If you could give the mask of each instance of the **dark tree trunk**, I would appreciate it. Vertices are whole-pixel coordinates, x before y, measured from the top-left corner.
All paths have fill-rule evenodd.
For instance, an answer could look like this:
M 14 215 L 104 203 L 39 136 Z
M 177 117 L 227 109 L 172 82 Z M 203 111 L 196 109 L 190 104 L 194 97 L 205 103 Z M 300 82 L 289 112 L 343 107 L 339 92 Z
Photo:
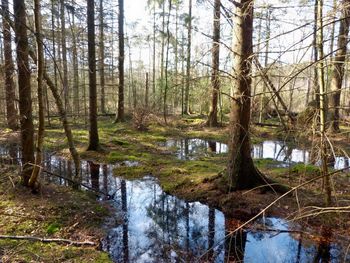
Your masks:
M 253 29 L 253 0 L 242 0 L 237 4 L 233 24 L 235 25 L 233 31 L 233 44 L 232 48 L 233 56 L 233 72 L 231 101 L 230 124 L 229 157 L 227 172 L 229 185 L 231 189 L 246 189 L 270 183 L 271 181 L 261 174 L 254 165 L 251 155 L 251 145 L 249 132 L 251 105 L 251 86 L 252 78 L 251 74 L 253 47 L 252 43 Z M 272 187 L 278 191 L 284 192 L 286 188 L 280 185 Z
M 188 33 L 187 39 L 188 43 L 187 44 L 187 48 L 186 67 L 186 80 L 184 105 L 183 114 L 189 114 L 190 112 L 189 107 L 190 109 L 189 103 L 190 85 L 191 75 L 190 77 L 191 69 L 191 48 L 192 28 L 192 0 L 189 0 L 189 5 L 188 24 L 188 30 L 187 35 Z
M 340 22 L 339 33 L 337 47 L 337 51 L 334 58 L 333 63 L 333 70 L 331 82 L 331 93 L 329 97 L 329 118 L 330 122 L 329 127 L 330 132 L 335 133 L 340 132 L 339 125 L 340 103 L 341 91 L 344 73 L 344 66 L 346 58 L 348 37 L 349 32 L 350 20 L 349 16 L 350 12 L 350 0 L 343 0 L 342 12 L 342 16 Z
M 69 101 L 68 73 L 67 56 L 67 52 L 66 35 L 65 14 L 65 4 L 64 0 L 60 0 L 60 10 L 61 30 L 61 35 L 62 55 L 63 76 L 63 89 L 64 95 L 65 109 L 68 113 Z
M 13 130 L 18 130 L 18 115 L 17 110 L 15 106 L 15 86 L 13 78 L 14 74 L 14 64 L 12 56 L 12 52 L 11 43 L 12 45 L 11 31 L 9 21 L 10 17 L 9 16 L 9 5 L 8 0 L 2 0 L 3 29 L 3 33 L 4 53 L 5 63 L 4 67 L 5 71 L 5 82 L 6 104 L 6 115 L 8 127 Z
M 118 24 L 119 48 L 118 66 L 119 74 L 118 100 L 118 110 L 117 115 L 116 122 L 123 122 L 125 121 L 124 110 L 124 60 L 125 56 L 124 47 L 124 0 L 118 0 L 119 8 Z
M 104 21 L 103 4 L 103 0 L 100 0 L 100 4 L 99 9 L 100 7 L 99 21 L 100 25 L 99 26 L 99 31 L 100 36 L 99 43 L 99 61 L 100 79 L 101 99 L 101 111 L 102 113 L 106 113 L 105 104 L 105 76 L 104 65 L 105 55 L 104 48 L 105 50 L 104 43 Z
M 16 46 L 18 75 L 19 99 L 20 121 L 22 154 L 23 168 L 22 177 L 24 185 L 28 185 L 29 179 L 33 168 L 28 163 L 34 163 L 34 130 L 32 118 L 32 107 L 30 77 L 31 77 L 28 59 L 28 42 L 26 24 L 26 17 L 24 0 L 13 0 L 15 20 L 15 31 L 17 47 Z
M 87 0 L 87 12 L 88 34 L 88 52 L 89 74 L 89 120 L 90 124 L 89 131 L 89 143 L 88 150 L 92 150 L 95 151 L 99 149 L 99 140 L 97 120 L 97 102 L 96 79 L 96 62 L 95 45 L 95 41 L 94 6 L 94 0 Z
M 215 0 L 214 7 L 213 30 L 213 37 L 212 60 L 212 74 L 211 78 L 212 88 L 212 99 L 211 108 L 208 119 L 208 125 L 211 127 L 217 127 L 218 125 L 217 113 L 218 105 L 218 98 L 220 86 L 219 71 L 219 61 L 220 55 L 219 57 L 220 45 L 220 10 L 221 0 Z
M 38 71 L 37 76 L 37 85 L 39 120 L 39 124 L 37 138 L 36 151 L 35 162 L 35 166 L 32 172 L 29 182 L 29 186 L 34 189 L 36 186 L 37 179 L 40 175 L 41 169 L 41 164 L 43 157 L 43 151 L 42 153 L 44 138 L 44 133 L 45 129 L 44 127 L 45 123 L 44 106 L 43 81 L 44 60 L 43 43 L 42 33 L 41 26 L 41 15 L 40 0 L 35 0 L 34 3 L 35 7 L 34 9 L 35 23 L 37 50 L 38 57 L 37 64 Z

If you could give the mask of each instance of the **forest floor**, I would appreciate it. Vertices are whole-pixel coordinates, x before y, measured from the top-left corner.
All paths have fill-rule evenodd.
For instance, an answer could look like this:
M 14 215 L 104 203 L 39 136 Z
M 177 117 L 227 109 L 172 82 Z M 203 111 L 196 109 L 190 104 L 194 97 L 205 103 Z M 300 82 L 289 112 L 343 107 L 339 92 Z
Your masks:
M 88 131 L 84 125 L 78 125 L 73 129 L 76 143 L 82 158 L 103 163 L 115 163 L 123 161 L 137 161 L 139 165 L 130 167 L 124 166 L 115 169 L 114 174 L 129 179 L 138 179 L 150 174 L 156 176 L 164 191 L 176 195 L 189 201 L 200 201 L 221 209 L 224 212 L 241 220 L 246 220 L 261 211 L 277 198 L 278 194 L 271 192 L 263 192 L 259 189 L 248 191 L 229 192 L 226 186 L 220 183 L 219 174 L 223 172 L 226 166 L 227 154 L 210 154 L 200 155 L 190 160 L 182 160 L 177 157 L 177 146 L 166 147 L 166 141 L 194 138 L 226 143 L 228 139 L 229 130 L 226 126 L 218 128 L 209 128 L 205 126 L 204 118 L 194 116 L 182 119 L 178 118 L 169 119 L 167 126 L 159 119 L 153 120 L 146 131 L 137 131 L 130 122 L 114 124 L 112 119 L 102 117 L 99 121 L 99 133 L 102 150 L 98 153 L 85 150 L 88 142 Z M 347 213 L 323 213 L 314 207 L 324 207 L 325 193 L 322 187 L 322 180 L 318 180 L 283 198 L 267 210 L 265 214 L 284 217 L 292 220 L 303 217 L 302 223 L 315 226 L 321 224 L 336 227 L 345 234 L 350 228 L 350 221 Z M 264 174 L 282 184 L 294 187 L 320 174 L 320 168 L 313 165 L 295 164 L 289 167 L 280 167 L 276 161 L 271 159 L 254 159 L 255 164 Z M 304 132 L 297 137 L 279 130 L 275 127 L 261 127 L 253 126 L 252 131 L 252 143 L 260 143 L 267 140 L 279 140 L 291 145 L 303 145 L 312 148 L 312 143 Z M 339 172 L 332 177 L 333 189 L 333 196 L 337 206 L 350 206 L 350 174 Z M 61 153 L 70 156 L 63 143 L 65 139 L 61 129 L 47 129 L 47 147 L 52 147 L 57 151 L 57 145 L 62 145 Z M 343 128 L 343 133 L 330 139 L 335 142 L 333 149 L 340 147 L 349 155 L 350 141 L 350 128 Z
M 28 189 L 22 186 L 19 182 L 18 170 L 15 167 L 3 166 L 0 169 L 1 176 L 0 181 L 0 236 L 13 236 L 38 237 L 48 239 L 66 239 L 81 242 L 90 241 L 96 244 L 91 246 L 79 246 L 53 242 L 47 243 L 26 240 L 0 239 L 0 262 L 92 262 L 111 262 L 107 253 L 100 251 L 99 246 L 100 240 L 105 234 L 102 226 L 105 224 L 105 220 L 110 214 L 109 208 L 98 202 L 95 195 L 89 193 L 84 191 L 74 191 L 67 187 L 52 185 L 43 185 L 39 194 L 34 194 Z
M 76 124 L 73 128 L 75 142 L 82 159 L 103 163 L 112 164 L 124 161 L 133 161 L 138 162 L 137 166 L 121 166 L 114 170 L 115 175 L 131 180 L 141 178 L 152 173 L 157 178 L 164 191 L 190 201 L 200 201 L 220 209 L 226 214 L 243 222 L 260 212 L 264 210 L 264 215 L 282 217 L 315 229 L 314 233 L 320 233 L 320 228 L 326 226 L 332 227 L 337 234 L 349 237 L 350 221 L 349 217 L 350 197 L 350 174 L 344 172 L 337 173 L 332 177 L 334 206 L 345 207 L 345 213 L 338 213 L 336 209 L 323 211 L 325 196 L 321 180 L 308 184 L 280 200 L 265 211 L 266 207 L 280 196 L 272 192 L 263 192 L 259 189 L 244 191 L 230 192 L 225 185 L 221 184 L 219 174 L 223 172 L 226 166 L 227 153 L 217 154 L 208 153 L 189 160 L 179 159 L 177 155 L 178 147 L 167 145 L 166 141 L 194 138 L 226 143 L 228 139 L 229 132 L 227 127 L 209 128 L 204 125 L 204 118 L 191 117 L 182 119 L 175 118 L 168 121 L 168 125 L 157 119 L 153 120 L 146 131 L 137 131 L 130 122 L 114 124 L 112 118 L 99 118 L 99 133 L 102 149 L 98 152 L 86 151 L 88 140 L 88 128 L 83 124 Z M 295 164 L 289 167 L 280 167 L 276 161 L 271 159 L 255 159 L 254 161 L 259 170 L 271 178 L 285 185 L 292 187 L 296 186 L 320 174 L 320 170 L 317 166 L 300 164 Z M 288 144 L 298 145 L 301 143 L 311 148 L 312 144 L 304 133 L 298 138 L 292 137 L 274 127 L 252 127 L 252 142 L 257 143 L 269 140 L 286 140 Z M 64 134 L 58 121 L 46 130 L 45 147 L 50 151 L 54 151 L 61 155 L 69 157 Z M 348 127 L 342 135 L 332 138 L 336 145 L 340 145 L 349 155 L 349 137 L 350 131 Z M 12 133 L 0 134 L 0 138 L 8 138 Z

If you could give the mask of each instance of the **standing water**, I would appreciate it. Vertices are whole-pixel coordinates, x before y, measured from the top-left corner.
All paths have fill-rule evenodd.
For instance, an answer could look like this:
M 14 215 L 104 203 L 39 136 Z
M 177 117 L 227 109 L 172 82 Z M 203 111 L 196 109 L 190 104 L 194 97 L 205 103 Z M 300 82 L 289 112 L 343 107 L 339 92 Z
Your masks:
M 236 232 L 232 235 L 227 234 L 235 229 L 235 221 L 228 218 L 220 211 L 198 202 L 188 202 L 167 194 L 163 191 L 154 177 L 146 176 L 140 180 L 129 181 L 114 176 L 112 171 L 122 165 L 137 165 L 137 163 L 122 163 L 114 165 L 97 164 L 90 161 L 82 161 L 82 171 L 83 183 L 96 190 L 108 193 L 113 199 L 104 202 L 108 202 L 115 207 L 114 225 L 108 225 L 107 235 L 102 242 L 103 249 L 108 252 L 114 262 L 233 262 L 333 262 L 350 262 L 350 257 L 346 252 L 344 243 L 330 243 L 331 231 L 325 231 L 322 235 L 326 238 L 320 238 L 318 243 L 309 239 L 299 226 L 278 218 L 261 218 L 255 222 L 259 227 Z M 45 154 L 45 165 L 47 169 L 62 176 L 68 177 L 72 174 L 73 168 L 72 162 L 61 157 Z M 5 159 L 11 155 L 15 158 L 19 158 L 18 151 L 11 148 L 0 148 L 0 155 Z M 56 184 L 70 184 L 66 180 L 55 177 L 44 178 Z

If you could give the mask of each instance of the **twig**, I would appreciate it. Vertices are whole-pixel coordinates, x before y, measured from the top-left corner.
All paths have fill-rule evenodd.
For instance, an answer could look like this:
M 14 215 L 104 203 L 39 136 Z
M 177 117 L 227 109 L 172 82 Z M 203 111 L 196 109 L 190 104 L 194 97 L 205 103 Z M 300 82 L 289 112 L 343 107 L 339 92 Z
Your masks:
M 0 235 L 0 239 L 4 239 L 21 240 L 26 240 L 35 242 L 52 243 L 58 243 L 71 245 L 76 246 L 96 246 L 96 243 L 94 242 L 88 241 L 84 241 L 82 242 L 65 239 L 55 238 L 45 238 L 30 236 L 18 236 L 4 235 Z

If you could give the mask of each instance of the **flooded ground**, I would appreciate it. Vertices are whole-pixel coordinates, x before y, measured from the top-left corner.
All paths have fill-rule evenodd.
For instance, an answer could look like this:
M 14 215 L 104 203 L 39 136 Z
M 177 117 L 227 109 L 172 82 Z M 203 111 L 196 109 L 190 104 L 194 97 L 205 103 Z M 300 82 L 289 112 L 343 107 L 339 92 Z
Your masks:
M 134 162 L 128 162 L 112 165 L 98 164 L 91 161 L 82 161 L 82 173 L 83 183 L 97 191 L 108 193 L 112 199 L 106 200 L 102 194 L 101 201 L 108 202 L 116 208 L 114 225 L 110 226 L 106 237 L 103 241 L 103 249 L 108 252 L 115 262 L 242 262 L 350 262 L 350 257 L 347 253 L 348 242 L 332 238 L 331 230 L 327 229 L 317 238 L 310 238 L 310 230 L 304 229 L 297 225 L 279 218 L 260 218 L 252 228 L 230 234 L 237 226 L 236 221 L 227 217 L 220 211 L 198 202 L 188 202 L 167 194 L 163 191 L 154 177 L 147 175 L 142 179 L 130 181 L 113 176 L 113 170 L 123 165 L 138 165 Z M 58 156 L 45 154 L 45 168 L 50 171 L 61 176 L 69 178 L 74 172 L 73 162 Z M 278 145 L 267 142 L 252 151 L 261 156 L 271 158 L 284 158 Z M 19 160 L 18 147 L 9 146 L 0 148 L 0 154 L 3 160 L 15 162 Z M 194 153 L 199 146 L 207 149 L 209 144 L 196 140 L 195 144 L 188 142 L 188 152 Z M 61 178 L 46 175 L 44 180 L 63 185 L 70 185 L 69 181 Z M 308 156 L 297 151 L 292 151 L 291 160 L 296 162 L 301 158 L 306 161 Z M 228 148 L 223 144 L 215 143 L 216 152 L 225 152 Z
M 278 161 L 280 166 L 288 166 L 296 163 L 313 164 L 319 165 L 320 151 L 316 149 L 310 152 L 309 150 L 289 145 L 281 141 L 276 141 L 268 140 L 261 143 L 253 145 L 252 152 L 252 157 L 258 159 L 272 159 Z M 160 143 L 161 146 L 169 148 L 176 148 L 177 150 L 176 154 L 178 159 L 185 160 L 193 160 L 203 156 L 207 156 L 211 154 L 225 154 L 228 152 L 228 148 L 227 144 L 213 141 L 194 138 L 189 139 L 170 139 L 165 142 Z M 342 169 L 349 166 L 350 162 L 349 156 L 342 156 L 334 154 L 330 160 L 330 167 L 337 169 Z

